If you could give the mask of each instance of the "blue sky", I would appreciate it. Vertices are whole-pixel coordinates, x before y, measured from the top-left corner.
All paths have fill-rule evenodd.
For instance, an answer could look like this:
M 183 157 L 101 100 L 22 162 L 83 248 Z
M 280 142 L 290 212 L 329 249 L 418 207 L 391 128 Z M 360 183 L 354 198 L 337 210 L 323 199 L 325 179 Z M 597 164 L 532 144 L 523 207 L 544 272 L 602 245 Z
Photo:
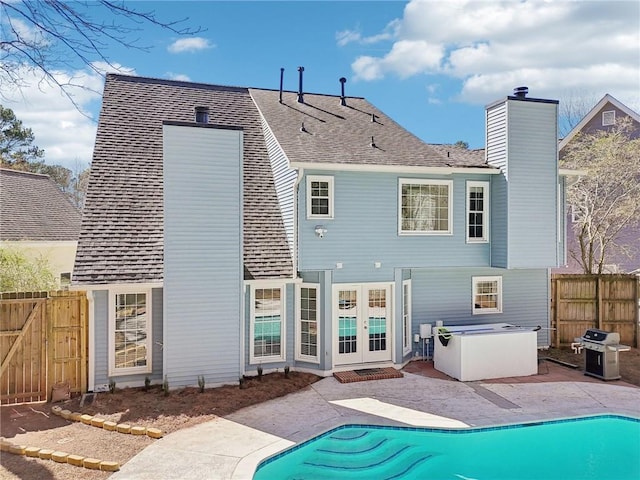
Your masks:
M 340 94 L 339 77 L 347 77 L 346 94 L 365 97 L 415 135 L 430 143 L 468 142 L 472 148 L 484 147 L 484 105 L 511 93 L 514 86 L 527 85 L 532 96 L 592 106 L 607 92 L 635 110 L 640 109 L 640 1 L 516 1 L 416 0 L 409 2 L 392 1 L 321 2 L 210 2 L 126 2 L 140 11 L 153 11 L 162 20 L 188 19 L 182 25 L 205 30 L 191 37 L 181 37 L 156 27 L 142 24 L 138 44 L 151 47 L 148 52 L 109 45 L 106 51 L 112 67 L 95 60 L 98 67 L 111 72 L 114 67 L 136 75 L 228 85 L 278 88 L 280 68 L 285 68 L 285 89 L 297 90 L 298 80 L 297 66 L 304 66 L 304 88 L 307 92 Z M 25 74 L 32 85 L 21 92 L 3 92 L 4 102 L 35 132 L 37 145 L 45 149 L 47 161 L 72 167 L 89 163 L 101 99 L 98 93 L 78 89 L 76 100 L 93 120 L 80 115 L 54 87 L 40 85 Z M 72 76 L 99 93 L 104 79 L 79 64 L 72 70 L 58 72 L 61 77 Z M 93 10 L 94 17 L 109 20 L 98 8 Z

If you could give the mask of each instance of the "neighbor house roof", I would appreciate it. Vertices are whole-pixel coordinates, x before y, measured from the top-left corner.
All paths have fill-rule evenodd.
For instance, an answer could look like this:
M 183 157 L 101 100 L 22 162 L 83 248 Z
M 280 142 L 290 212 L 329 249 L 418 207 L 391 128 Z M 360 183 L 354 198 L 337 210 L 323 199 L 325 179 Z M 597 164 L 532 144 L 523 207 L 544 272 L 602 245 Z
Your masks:
M 93 160 L 73 278 L 74 284 L 137 283 L 162 282 L 163 275 L 163 120 L 193 122 L 195 106 L 209 106 L 211 124 L 243 127 L 244 135 L 244 264 L 246 277 L 261 278 L 291 277 L 293 273 L 292 261 L 279 208 L 259 115 L 246 88 L 239 88 L 134 77 L 110 74 L 106 80 Z
M 586 129 L 593 120 L 605 110 L 615 109 L 630 117 L 640 131 L 640 115 L 609 94 L 606 94 L 563 139 L 559 142 L 559 150 L 561 150 L 580 132 Z M 608 127 L 599 127 L 593 129 L 602 129 Z M 592 133 L 591 131 L 587 131 L 584 133 Z
M 462 149 L 455 148 L 457 155 L 447 155 L 447 150 L 426 143 L 406 130 L 363 98 L 346 97 L 344 107 L 338 96 L 304 93 L 302 104 L 297 101 L 298 94 L 293 92 L 282 92 L 282 103 L 279 102 L 280 91 L 276 90 L 251 89 L 251 95 L 292 166 L 301 166 L 322 168 L 327 166 L 341 168 L 358 166 L 398 168 L 403 167 L 446 168 L 494 168 L 486 164 L 484 155 L 462 154 Z
M 46 175 L 0 168 L 0 240 L 5 241 L 77 241 L 80 229 L 81 215 L 79 211 L 51 179 Z

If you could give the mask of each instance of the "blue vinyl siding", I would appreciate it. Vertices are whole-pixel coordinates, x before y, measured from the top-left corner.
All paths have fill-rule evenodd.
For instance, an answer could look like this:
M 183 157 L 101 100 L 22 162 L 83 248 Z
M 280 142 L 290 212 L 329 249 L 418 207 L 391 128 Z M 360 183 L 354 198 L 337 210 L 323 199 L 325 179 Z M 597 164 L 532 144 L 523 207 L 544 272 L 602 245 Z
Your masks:
M 466 242 L 466 180 L 490 180 L 488 175 L 416 176 L 379 173 L 349 172 L 333 172 L 335 197 L 335 219 L 306 219 L 306 182 L 299 182 L 299 270 L 334 270 L 334 282 L 369 281 L 393 281 L 395 267 L 489 266 L 489 244 L 470 244 Z M 453 180 L 453 235 L 398 235 L 399 178 L 421 178 Z M 323 239 L 315 236 L 315 226 L 321 224 L 328 230 Z M 335 268 L 338 262 L 343 263 L 343 269 Z M 381 268 L 375 268 L 374 262 L 381 262 Z M 317 173 L 305 170 L 306 176 Z M 325 175 L 332 173 L 320 172 Z
M 501 169 L 501 175 L 492 178 L 492 209 L 491 266 L 505 268 L 549 268 L 558 265 L 558 220 L 557 101 L 523 100 L 510 98 L 487 108 L 487 159 L 490 164 Z
M 242 146 L 243 136 L 241 131 L 233 130 L 164 125 L 164 337 L 164 372 L 171 387 L 196 385 L 198 376 L 203 375 L 208 386 L 237 382 L 240 374 L 240 320 L 242 316 Z
M 108 318 L 109 313 L 108 298 L 108 291 L 93 291 L 94 303 L 94 309 L 95 345 L 89 347 L 94 349 L 94 380 L 96 388 L 108 385 L 109 381 L 108 362 L 109 337 Z
M 557 103 L 510 101 L 508 105 L 509 111 L 509 172 L 508 177 L 509 199 L 509 261 L 508 268 L 533 268 L 557 266 L 557 184 Z
M 538 333 L 538 343 L 545 346 L 549 345 L 549 333 L 546 329 L 549 325 L 549 278 L 547 269 L 525 270 L 512 270 L 485 268 L 476 269 L 417 269 L 412 271 L 413 325 L 413 333 L 419 333 L 419 323 L 430 323 L 434 325 L 440 319 L 446 325 L 458 325 L 479 324 L 503 322 L 533 328 L 537 326 L 544 327 Z M 473 276 L 501 276 L 503 292 L 503 313 L 496 314 L 472 315 L 472 280 Z
M 506 179 L 504 175 L 496 175 L 492 177 L 491 186 L 491 212 L 490 214 L 491 222 L 490 226 L 491 230 L 490 242 L 491 240 L 491 266 L 503 268 L 507 268 L 508 264 L 508 214 L 509 210 L 508 199 L 508 187 Z

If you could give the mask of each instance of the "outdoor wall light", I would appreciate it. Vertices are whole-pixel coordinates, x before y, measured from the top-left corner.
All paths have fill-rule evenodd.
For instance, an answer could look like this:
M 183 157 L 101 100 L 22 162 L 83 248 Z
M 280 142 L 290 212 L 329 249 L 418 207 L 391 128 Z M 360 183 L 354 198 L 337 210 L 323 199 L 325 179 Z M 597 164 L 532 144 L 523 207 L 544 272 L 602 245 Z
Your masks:
M 323 238 L 327 230 L 323 225 L 316 225 L 315 228 L 315 233 L 317 237 L 322 238 Z

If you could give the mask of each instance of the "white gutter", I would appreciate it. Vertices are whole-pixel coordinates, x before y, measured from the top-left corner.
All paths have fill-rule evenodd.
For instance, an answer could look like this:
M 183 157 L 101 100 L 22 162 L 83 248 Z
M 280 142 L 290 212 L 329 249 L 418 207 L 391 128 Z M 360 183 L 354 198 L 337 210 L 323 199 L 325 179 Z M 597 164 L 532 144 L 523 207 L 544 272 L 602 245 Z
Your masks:
M 77 285 L 79 284 L 69 286 L 69 291 L 90 291 L 107 290 L 111 289 L 115 287 L 126 286 L 132 286 L 138 287 L 144 289 L 163 288 L 163 282 L 140 283 L 130 282 L 125 283 L 119 282 L 114 282 L 112 283 L 99 284 Z
M 293 247 L 293 254 L 292 263 L 293 267 L 292 278 L 295 280 L 297 277 L 298 249 L 298 199 L 299 185 L 304 175 L 304 168 L 297 168 L 297 174 L 298 176 L 293 186 L 293 194 L 294 202 L 293 206 L 294 210 L 293 227 L 294 232 Z
M 446 175 L 459 174 L 485 174 L 494 175 L 502 173 L 500 169 L 489 167 L 485 168 L 479 167 L 429 167 L 423 166 L 389 165 L 355 164 L 329 163 L 299 162 L 290 162 L 291 168 L 300 169 L 346 171 L 372 172 L 387 173 L 416 174 Z

